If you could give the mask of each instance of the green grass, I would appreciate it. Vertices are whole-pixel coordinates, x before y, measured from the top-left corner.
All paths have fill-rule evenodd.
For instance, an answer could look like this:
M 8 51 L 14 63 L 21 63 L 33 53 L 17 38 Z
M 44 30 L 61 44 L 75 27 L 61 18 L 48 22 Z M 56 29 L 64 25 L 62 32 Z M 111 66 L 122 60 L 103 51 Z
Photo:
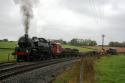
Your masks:
M 77 49 L 81 52 L 85 52 L 92 51 L 92 49 L 85 48 L 78 46 L 65 45 L 63 45 L 63 48 L 73 48 Z
M 13 50 L 9 49 L 0 49 L 0 63 L 3 62 L 8 62 L 8 60 L 11 61 L 15 60 L 13 55 L 11 55 L 11 54 Z
M 125 56 L 114 56 L 110 57 L 104 57 L 98 60 L 97 60 L 96 64 L 96 68 L 97 76 L 96 74 L 97 79 L 97 83 L 125 83 Z
M 16 46 L 16 42 L 0 42 L 0 63 L 3 62 L 7 62 L 9 58 L 9 61 L 11 61 L 16 60 L 13 58 L 15 57 L 11 55 L 12 52 Z M 8 56 L 9 54 L 9 57 Z
M 16 42 L 0 42 L 0 48 L 15 48 L 16 46 Z

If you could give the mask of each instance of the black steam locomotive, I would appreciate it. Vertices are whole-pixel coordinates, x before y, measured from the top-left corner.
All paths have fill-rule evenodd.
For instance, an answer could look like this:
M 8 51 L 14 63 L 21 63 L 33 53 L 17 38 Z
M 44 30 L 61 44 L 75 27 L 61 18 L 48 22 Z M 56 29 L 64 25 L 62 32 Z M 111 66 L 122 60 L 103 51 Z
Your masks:
M 46 39 L 42 38 L 39 38 L 35 37 L 29 38 L 27 34 L 25 34 L 25 35 L 21 37 L 18 41 L 18 45 L 15 49 L 15 53 L 17 57 L 17 61 L 23 60 L 28 61 L 40 60 L 47 59 L 51 58 L 52 54 L 51 51 L 52 53 L 51 49 L 51 46 L 50 41 L 49 43 Z

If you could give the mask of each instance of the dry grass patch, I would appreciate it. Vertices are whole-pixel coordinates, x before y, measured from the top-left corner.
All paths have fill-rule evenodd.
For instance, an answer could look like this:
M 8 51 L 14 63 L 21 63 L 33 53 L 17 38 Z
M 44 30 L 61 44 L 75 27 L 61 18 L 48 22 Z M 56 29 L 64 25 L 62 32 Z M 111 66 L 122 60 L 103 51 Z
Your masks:
M 82 60 L 84 65 L 83 66 L 83 75 L 84 83 L 95 83 L 95 70 L 94 66 L 95 58 L 87 57 L 86 58 L 82 58 L 84 59 Z
M 74 63 L 72 67 L 69 68 L 60 75 L 56 77 L 56 79 L 52 82 L 55 83 L 78 83 L 79 79 L 80 71 L 80 67 L 81 63 L 82 62 L 78 61 Z

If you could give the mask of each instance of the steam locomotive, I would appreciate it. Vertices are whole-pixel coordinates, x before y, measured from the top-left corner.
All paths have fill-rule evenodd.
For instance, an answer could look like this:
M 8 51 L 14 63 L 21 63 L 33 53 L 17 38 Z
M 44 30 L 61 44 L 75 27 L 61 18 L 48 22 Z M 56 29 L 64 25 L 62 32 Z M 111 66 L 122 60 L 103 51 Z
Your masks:
M 28 37 L 28 34 L 23 35 L 25 36 L 20 37 L 18 41 L 18 46 L 15 48 L 15 52 L 14 53 L 17 57 L 17 62 L 22 61 L 36 61 L 49 59 L 53 58 L 68 57 L 66 56 L 71 57 L 71 55 L 74 56 L 78 56 L 79 51 L 76 49 L 71 49 L 67 48 L 67 49 L 62 48 L 61 44 L 59 43 L 52 43 L 48 41 L 44 38 L 31 37 L 33 38 Z

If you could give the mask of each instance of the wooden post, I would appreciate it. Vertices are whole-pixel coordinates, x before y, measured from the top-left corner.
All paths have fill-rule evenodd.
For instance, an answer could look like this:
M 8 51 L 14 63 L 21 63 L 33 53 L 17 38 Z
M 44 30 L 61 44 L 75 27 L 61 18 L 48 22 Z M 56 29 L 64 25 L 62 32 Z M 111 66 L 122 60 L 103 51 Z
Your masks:
M 8 53 L 8 63 L 9 61 L 10 53 Z

